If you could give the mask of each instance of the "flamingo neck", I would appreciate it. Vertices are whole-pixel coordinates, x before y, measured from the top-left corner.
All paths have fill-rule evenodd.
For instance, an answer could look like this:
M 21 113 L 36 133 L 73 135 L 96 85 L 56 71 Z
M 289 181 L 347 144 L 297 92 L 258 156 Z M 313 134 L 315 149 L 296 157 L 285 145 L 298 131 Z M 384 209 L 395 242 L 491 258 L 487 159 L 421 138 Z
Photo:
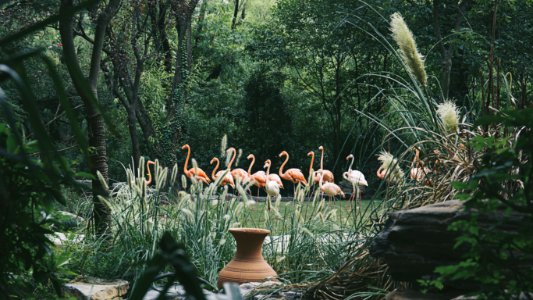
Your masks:
M 188 164 L 191 152 L 190 147 L 187 147 L 187 152 L 188 150 L 184 166 L 184 173 L 187 175 L 189 172 L 188 168 Z
M 148 179 L 145 181 L 147 186 L 148 185 L 152 182 L 152 176 L 150 168 L 150 161 L 147 161 L 146 165 L 147 169 L 147 175 Z
M 211 176 L 213 180 L 216 180 L 216 171 L 218 170 L 220 162 L 219 159 L 216 159 L 216 164 L 212 172 L 212 176 Z
M 378 168 L 378 169 L 376 173 L 377 177 L 381 179 L 384 179 L 386 173 L 386 169 L 382 167 Z
M 228 169 L 231 169 L 231 167 L 236 157 L 237 151 L 236 153 L 236 149 L 232 147 L 232 148 L 229 149 L 233 152 L 233 155 L 228 165 Z
M 311 176 L 313 172 L 312 173 L 313 169 L 314 162 L 315 156 L 313 151 L 311 154 L 311 160 L 309 168 L 309 176 Z
M 344 172 L 343 174 L 343 178 L 348 181 L 349 181 L 348 176 L 348 172 Z M 351 171 L 351 168 L 350 169 Z
M 352 155 L 350 165 L 349 164 L 349 169 L 347 170 L 352 171 L 352 167 L 354 162 L 354 158 Z
M 420 152 L 418 148 L 416 150 L 415 148 L 416 155 L 415 153 L 416 166 L 417 168 L 420 167 L 421 163 L 420 158 Z
M 289 154 L 288 153 L 284 154 L 286 155 L 286 159 L 285 160 L 280 167 L 279 172 L 278 172 L 280 176 L 284 176 L 285 175 L 283 171 L 283 169 L 288 162 L 289 158 Z
M 324 154 L 324 150 L 322 147 L 321 152 L 321 156 L 320 165 L 320 169 L 323 170 L 323 164 Z
M 269 181 L 269 176 L 268 178 L 270 171 L 270 164 L 267 165 L 266 178 L 267 176 L 267 181 Z
M 248 171 L 248 175 L 251 176 L 251 171 L 253 166 L 255 162 L 255 156 L 252 156 L 251 160 L 252 158 L 252 160 L 249 166 Z

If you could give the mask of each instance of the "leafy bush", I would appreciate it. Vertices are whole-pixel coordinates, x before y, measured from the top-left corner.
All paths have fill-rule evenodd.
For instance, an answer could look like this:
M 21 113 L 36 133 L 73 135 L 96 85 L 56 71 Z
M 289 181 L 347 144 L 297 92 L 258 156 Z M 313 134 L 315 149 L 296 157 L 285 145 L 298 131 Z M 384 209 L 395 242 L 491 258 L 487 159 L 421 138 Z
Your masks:
M 461 198 L 466 201 L 465 206 L 470 216 L 468 219 L 454 222 L 449 229 L 458 232 L 459 236 L 456 241 L 455 248 L 463 252 L 463 260 L 455 265 L 438 267 L 435 272 L 440 276 L 435 280 L 424 283 L 442 288 L 447 285 L 468 283 L 476 288 L 475 294 L 481 299 L 509 299 L 520 294 L 533 291 L 533 275 L 531 271 L 533 259 L 533 179 L 533 121 L 533 108 L 519 110 L 510 110 L 498 112 L 495 116 L 481 117 L 479 124 L 493 127 L 496 134 L 492 136 L 479 136 L 472 140 L 473 149 L 483 153 L 478 170 L 467 183 L 456 183 L 455 187 L 462 190 Z

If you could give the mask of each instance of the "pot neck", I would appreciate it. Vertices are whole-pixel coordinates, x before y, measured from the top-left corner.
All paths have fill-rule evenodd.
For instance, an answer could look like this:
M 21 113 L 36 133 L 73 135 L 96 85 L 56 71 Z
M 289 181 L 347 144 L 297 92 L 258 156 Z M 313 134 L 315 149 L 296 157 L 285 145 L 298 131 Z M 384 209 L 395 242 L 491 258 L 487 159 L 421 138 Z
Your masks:
M 235 231 L 231 232 L 235 239 L 237 244 L 237 249 L 235 257 L 237 259 L 252 259 L 250 258 L 262 259 L 262 245 L 264 240 L 268 233 L 256 232 L 243 232 Z

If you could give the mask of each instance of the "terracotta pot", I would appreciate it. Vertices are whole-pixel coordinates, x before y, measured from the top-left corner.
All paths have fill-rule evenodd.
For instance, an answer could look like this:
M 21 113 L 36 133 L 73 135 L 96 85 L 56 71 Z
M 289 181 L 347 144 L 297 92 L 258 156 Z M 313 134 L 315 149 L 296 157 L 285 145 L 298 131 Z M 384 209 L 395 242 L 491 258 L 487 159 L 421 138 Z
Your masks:
M 220 289 L 224 282 L 233 282 L 237 283 L 254 282 L 259 282 L 277 277 L 277 273 L 272 268 L 264 259 L 262 255 L 262 246 L 264 239 L 270 232 L 269 230 L 256 228 L 230 228 L 229 230 L 236 240 L 237 248 L 234 258 L 219 272 L 219 276 L 217 284 Z

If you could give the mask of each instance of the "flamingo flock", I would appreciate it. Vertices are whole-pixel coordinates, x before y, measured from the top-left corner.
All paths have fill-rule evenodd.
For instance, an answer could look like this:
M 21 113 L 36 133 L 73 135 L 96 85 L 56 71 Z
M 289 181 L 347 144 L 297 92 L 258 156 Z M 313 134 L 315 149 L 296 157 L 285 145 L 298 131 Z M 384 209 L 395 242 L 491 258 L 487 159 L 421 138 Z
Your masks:
M 321 152 L 320 161 L 320 167 L 316 172 L 313 168 L 315 159 L 315 151 L 309 151 L 306 155 L 311 158 L 307 178 L 299 168 L 286 168 L 290 158 L 288 151 L 282 151 L 278 156 L 284 160 L 277 173 L 270 173 L 272 166 L 272 162 L 269 158 L 264 162 L 263 169 L 252 173 L 256 160 L 255 154 L 249 154 L 247 158 L 250 162 L 247 170 L 240 168 L 232 168 L 237 156 L 237 151 L 233 146 L 226 150 L 229 160 L 226 169 L 220 169 L 220 160 L 216 156 L 210 161 L 211 165 L 215 164 L 210 177 L 200 167 L 187 168 L 191 155 L 191 147 L 186 143 L 181 149 L 187 151 L 183 169 L 185 176 L 208 185 L 213 181 L 222 186 L 228 185 L 235 189 L 236 184 L 255 186 L 259 196 L 259 191 L 263 188 L 269 197 L 278 197 L 284 186 L 282 180 L 291 182 L 296 190 L 296 186 L 318 186 L 320 192 L 330 197 L 345 197 L 343 190 L 334 182 L 335 176 L 330 170 L 324 169 L 324 146 L 317 148 Z M 397 165 L 397 160 L 388 152 L 382 151 L 378 158 L 382 163 L 376 173 L 377 177 L 383 180 L 388 179 L 394 182 L 400 180 L 405 175 Z M 350 161 L 347 171 L 342 174 L 343 179 L 353 185 L 350 200 L 361 199 L 361 188 L 369 186 L 363 173 L 357 170 L 352 169 L 355 157 L 351 154 L 345 158 Z M 410 168 L 409 177 L 416 182 L 422 182 L 426 185 L 431 185 L 431 180 L 425 177 L 433 171 L 425 166 L 420 157 L 420 151 L 417 147 L 413 147 L 415 154 Z M 149 160 L 146 165 L 148 179 L 144 181 L 146 185 L 152 184 L 152 175 L 150 171 L 150 165 L 155 165 L 154 161 Z
M 295 187 L 317 185 L 322 193 L 330 197 L 345 196 L 344 192 L 334 181 L 334 176 L 331 171 L 324 169 L 324 148 L 322 145 L 317 149 L 321 152 L 320 163 L 320 169 L 314 171 L 313 166 L 315 158 L 315 152 L 311 151 L 306 154 L 311 157 L 308 174 L 307 178 L 299 168 L 287 168 L 290 157 L 288 151 L 282 151 L 278 156 L 284 160 L 277 173 L 271 172 L 272 162 L 269 158 L 264 163 L 263 170 L 252 172 L 256 159 L 255 154 L 249 154 L 246 159 L 250 162 L 247 170 L 240 168 L 232 168 L 236 158 L 237 152 L 235 148 L 230 146 L 227 150 L 229 161 L 225 169 L 220 168 L 220 160 L 215 156 L 209 163 L 214 166 L 211 172 L 211 177 L 203 170 L 195 165 L 193 168 L 189 168 L 189 161 L 191 157 L 191 148 L 188 144 L 184 144 L 181 149 L 187 151 L 183 171 L 186 177 L 207 184 L 213 181 L 222 186 L 228 185 L 235 189 L 236 184 L 255 186 L 258 190 L 263 189 L 269 197 L 278 197 L 280 194 L 280 190 L 284 188 L 283 181 L 291 182 Z M 352 194 L 352 199 L 354 197 L 355 187 L 368 186 L 363 174 L 359 171 L 351 169 L 354 161 L 353 155 L 349 155 L 346 159 L 351 158 L 351 163 L 348 171 L 344 173 L 343 178 L 352 184 L 354 188 Z M 147 164 L 149 177 L 146 181 L 147 186 L 153 181 Z M 155 163 L 149 160 L 150 165 Z

